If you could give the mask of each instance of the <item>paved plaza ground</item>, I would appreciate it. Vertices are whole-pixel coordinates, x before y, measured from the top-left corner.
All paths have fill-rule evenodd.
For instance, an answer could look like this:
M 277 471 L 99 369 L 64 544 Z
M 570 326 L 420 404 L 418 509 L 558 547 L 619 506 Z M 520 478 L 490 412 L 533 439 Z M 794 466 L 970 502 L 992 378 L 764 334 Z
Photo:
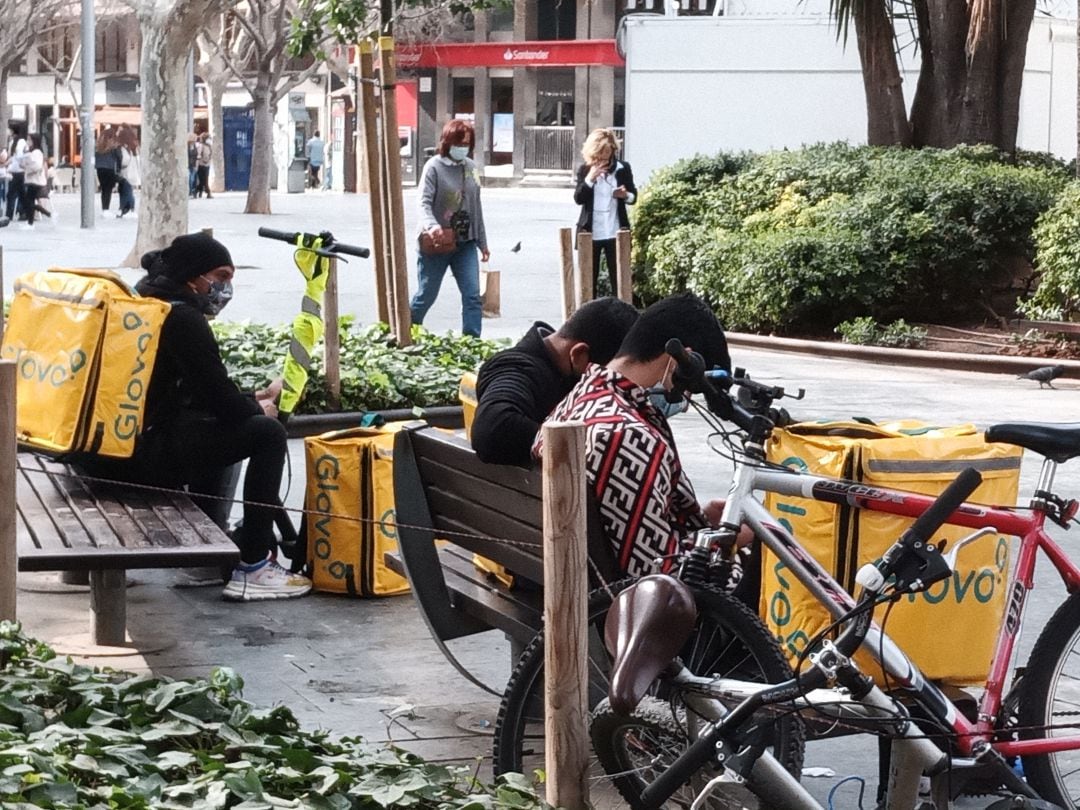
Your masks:
M 163 651 L 111 660 L 108 664 L 178 676 L 205 676 L 214 665 L 234 666 L 246 681 L 245 697 L 259 704 L 285 703 L 305 725 L 395 742 L 428 757 L 462 759 L 488 755 L 498 700 L 464 680 L 441 658 L 409 596 L 378 600 L 356 600 L 319 594 L 287 603 L 232 604 L 221 601 L 218 588 L 183 588 L 170 572 L 132 572 L 129 592 L 129 623 L 133 638 L 167 644 Z M 1054 391 L 1011 376 L 869 364 L 828 358 L 736 349 L 732 359 L 758 379 L 806 390 L 806 399 L 788 406 L 797 418 L 920 418 L 940 423 L 974 422 L 979 427 L 1006 420 L 1074 421 L 1080 409 L 1080 381 L 1062 380 Z M 273 217 L 245 217 L 242 195 L 221 195 L 210 201 L 192 201 L 191 229 L 208 226 L 231 248 L 238 266 L 237 296 L 227 311 L 228 317 L 283 322 L 291 318 L 300 289 L 284 246 L 254 237 L 256 227 L 331 229 L 343 241 L 368 243 L 366 197 L 329 194 L 275 195 Z M 518 337 L 534 318 L 560 321 L 556 230 L 576 216 L 569 190 L 485 189 L 484 196 L 494 265 L 503 270 L 503 318 L 484 321 L 487 336 Z M 78 229 L 78 199 L 57 197 L 60 222 L 31 232 L 0 228 L 6 291 L 17 274 L 51 264 L 112 266 L 121 260 L 134 240 L 135 222 L 102 218 L 91 232 Z M 48 641 L 86 630 L 88 594 L 20 590 L 20 613 L 28 631 Z M 730 476 L 731 464 L 710 450 L 707 427 L 692 412 L 674 420 L 682 457 L 702 499 L 724 495 Z M 805 780 L 821 800 L 841 777 L 856 773 L 876 783 L 876 756 L 868 738 L 815 744 L 808 748 L 808 765 L 829 768 L 833 775 Z M 456 654 L 498 688 L 509 675 L 509 647 L 495 632 L 453 642 Z M 342 272 L 342 310 L 368 322 L 374 313 L 370 262 L 356 260 Z M 1041 569 L 1026 625 L 1037 630 L 1064 596 L 1061 584 Z M 459 329 L 457 294 L 447 287 L 428 323 L 435 330 Z M 292 441 L 293 483 L 287 500 L 297 505 L 302 491 L 302 445 Z M 1063 494 L 1080 493 L 1080 463 L 1059 472 L 1058 488 Z M 1020 493 L 1030 493 L 1038 465 L 1030 456 L 1025 462 Z M 21 576 L 22 584 L 33 589 L 49 584 L 51 576 Z M 836 807 L 857 807 L 850 784 Z M 984 807 L 985 800 L 965 800 L 960 807 Z M 415 192 L 406 192 L 407 211 L 415 202 Z M 516 241 L 524 243 L 520 254 L 508 251 Z

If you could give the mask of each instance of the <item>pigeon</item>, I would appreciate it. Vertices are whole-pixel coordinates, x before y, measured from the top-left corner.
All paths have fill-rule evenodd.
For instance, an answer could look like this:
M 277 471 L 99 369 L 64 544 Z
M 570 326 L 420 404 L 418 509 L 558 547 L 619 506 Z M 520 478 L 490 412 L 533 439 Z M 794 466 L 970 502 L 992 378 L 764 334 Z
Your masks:
M 521 242 L 519 241 L 515 246 L 510 249 L 510 252 L 515 253 L 519 252 L 521 249 Z
M 1063 375 L 1065 369 L 1064 365 L 1049 366 L 1041 367 L 1026 373 L 1017 376 L 1017 379 L 1026 379 L 1038 381 L 1041 389 L 1044 385 L 1053 389 L 1052 381 Z

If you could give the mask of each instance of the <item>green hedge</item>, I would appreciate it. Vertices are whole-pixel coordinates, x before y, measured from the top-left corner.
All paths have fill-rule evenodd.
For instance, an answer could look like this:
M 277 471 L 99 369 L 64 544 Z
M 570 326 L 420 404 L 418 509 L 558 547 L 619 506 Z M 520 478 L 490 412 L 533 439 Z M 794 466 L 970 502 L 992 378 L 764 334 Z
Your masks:
M 1017 257 L 1029 260 L 1033 256 L 1032 227 L 1069 179 L 1065 165 L 1029 155 L 1014 165 L 989 146 L 918 150 L 832 144 L 753 155 L 722 155 L 685 161 L 656 173 L 643 191 L 635 215 L 635 283 L 644 303 L 688 287 L 707 298 L 730 329 L 825 333 L 844 321 L 864 315 L 884 322 L 902 318 L 917 321 L 962 319 L 979 301 L 989 304 L 995 292 L 1009 285 Z
M 1074 181 L 1065 188 L 1053 206 L 1039 218 L 1034 234 L 1037 250 L 1036 264 L 1040 274 L 1039 284 L 1031 298 L 1019 304 L 1020 311 L 1032 319 L 1067 319 L 1080 311 L 1080 182 Z
M 341 411 L 354 411 L 458 405 L 457 389 L 462 374 L 473 369 L 506 344 L 469 336 L 437 335 L 417 326 L 412 327 L 413 345 L 403 348 L 396 346 L 385 323 L 358 328 L 351 317 L 342 317 L 340 331 Z M 290 327 L 248 323 L 215 322 L 213 326 L 224 361 L 232 379 L 244 390 L 259 390 L 281 374 L 283 360 L 290 343 Z M 313 355 L 309 382 L 297 409 L 296 414 L 325 413 L 328 409 L 321 343 Z

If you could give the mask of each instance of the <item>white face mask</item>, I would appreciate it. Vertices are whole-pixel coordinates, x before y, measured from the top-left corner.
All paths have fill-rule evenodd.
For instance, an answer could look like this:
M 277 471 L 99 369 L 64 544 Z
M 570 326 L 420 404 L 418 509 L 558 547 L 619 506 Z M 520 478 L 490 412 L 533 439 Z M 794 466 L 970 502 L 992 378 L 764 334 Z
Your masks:
M 669 363 L 668 369 L 658 382 L 648 390 L 649 402 L 667 419 L 687 411 L 689 407 L 689 399 L 685 394 L 673 402 L 668 400 L 669 391 L 665 383 L 673 365 Z
M 448 151 L 449 153 L 449 157 L 456 162 L 460 162 L 467 158 L 469 149 L 469 147 L 464 145 L 458 146 L 450 146 Z

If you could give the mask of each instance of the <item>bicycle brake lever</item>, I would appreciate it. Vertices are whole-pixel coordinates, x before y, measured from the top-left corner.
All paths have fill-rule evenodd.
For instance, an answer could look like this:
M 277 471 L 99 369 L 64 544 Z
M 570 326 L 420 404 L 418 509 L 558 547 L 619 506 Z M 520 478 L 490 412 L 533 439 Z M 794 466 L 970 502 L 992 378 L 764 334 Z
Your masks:
M 948 552 L 941 556 L 951 570 L 956 568 L 958 554 L 961 548 L 968 544 L 985 536 L 998 533 L 997 529 L 993 527 L 984 527 L 962 538 L 956 542 Z

